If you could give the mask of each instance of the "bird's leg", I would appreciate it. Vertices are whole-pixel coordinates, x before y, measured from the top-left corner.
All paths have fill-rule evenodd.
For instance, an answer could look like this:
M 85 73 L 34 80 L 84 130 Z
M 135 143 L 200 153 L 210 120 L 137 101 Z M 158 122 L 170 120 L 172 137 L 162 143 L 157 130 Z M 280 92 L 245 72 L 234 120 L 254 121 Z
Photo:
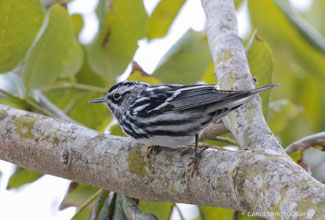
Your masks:
M 199 162 L 199 160 L 201 156 L 201 155 L 205 150 L 209 148 L 208 146 L 202 147 L 204 148 L 199 151 L 198 148 L 199 142 L 198 144 L 199 139 L 199 135 L 197 134 L 195 134 L 195 149 L 193 161 L 188 165 L 188 169 L 189 167 L 191 171 L 191 177 L 193 177 L 194 173 L 195 173 L 199 172 L 197 170 Z
M 145 163 L 148 163 L 151 159 L 150 160 L 150 155 L 153 154 L 153 155 L 157 154 L 157 149 L 156 147 L 158 146 L 146 146 L 146 150 L 144 158 Z
M 198 152 L 198 134 L 195 134 L 195 150 L 193 162 L 194 163 L 194 167 L 196 170 L 198 163 L 198 155 L 199 157 Z

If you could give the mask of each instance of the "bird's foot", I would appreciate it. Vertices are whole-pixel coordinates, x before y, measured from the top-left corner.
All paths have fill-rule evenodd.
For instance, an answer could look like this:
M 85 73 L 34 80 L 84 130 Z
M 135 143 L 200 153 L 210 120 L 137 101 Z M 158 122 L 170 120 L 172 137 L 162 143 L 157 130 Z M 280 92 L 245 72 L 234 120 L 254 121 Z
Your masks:
M 207 146 L 202 146 L 202 149 L 197 152 L 195 152 L 193 160 L 187 165 L 187 171 L 190 172 L 190 178 L 191 178 L 196 174 L 198 175 L 199 174 L 198 171 L 199 160 L 201 159 L 202 154 L 205 150 L 209 148 L 209 145 L 205 145 Z
M 147 163 L 152 160 L 157 153 L 157 146 L 146 146 L 146 150 L 144 158 L 145 163 Z M 153 156 L 153 158 L 151 158 L 149 157 Z

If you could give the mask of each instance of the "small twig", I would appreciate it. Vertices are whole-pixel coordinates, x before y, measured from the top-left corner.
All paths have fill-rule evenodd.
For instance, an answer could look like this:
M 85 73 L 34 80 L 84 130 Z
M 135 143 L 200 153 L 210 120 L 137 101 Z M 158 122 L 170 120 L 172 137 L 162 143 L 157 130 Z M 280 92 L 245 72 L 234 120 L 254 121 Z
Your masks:
M 74 218 L 78 215 L 93 202 L 102 191 L 104 189 L 100 189 L 92 195 L 89 199 L 78 208 L 76 212 L 72 218 L 72 219 Z
M 230 132 L 225 126 L 223 123 L 220 123 L 216 124 L 211 124 L 208 126 L 200 137 L 200 139 L 201 141 L 207 139 L 213 139 L 213 138 Z
M 317 146 L 317 145 L 325 147 L 325 132 L 321 132 L 308 136 L 296 141 L 288 146 L 285 150 L 287 154 L 290 154 L 296 151 L 303 150 L 304 150 L 310 147 Z
M 85 84 L 75 83 L 65 83 L 63 84 L 50 86 L 42 90 L 44 92 L 46 92 L 59 89 L 68 88 L 73 88 L 83 90 L 89 91 L 102 93 L 106 93 L 107 91 L 107 89 L 95 86 Z
M 2 89 L 0 89 L 0 92 L 7 96 L 12 98 L 17 99 L 23 102 L 27 105 L 35 109 L 43 114 L 47 116 L 54 117 L 55 117 L 55 115 L 46 109 L 45 109 L 33 102 L 27 98 L 22 98 L 13 94 Z

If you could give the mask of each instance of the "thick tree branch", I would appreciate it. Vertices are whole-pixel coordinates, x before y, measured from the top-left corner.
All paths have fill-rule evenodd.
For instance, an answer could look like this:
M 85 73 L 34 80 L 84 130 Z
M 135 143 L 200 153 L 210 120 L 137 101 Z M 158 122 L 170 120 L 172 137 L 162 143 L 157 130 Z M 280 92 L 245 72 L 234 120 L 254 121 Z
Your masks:
M 308 136 L 307 136 L 299 140 L 298 140 L 291 144 L 285 149 L 288 154 L 292 153 L 299 150 L 304 150 L 310 147 L 317 146 L 317 145 L 325 147 L 325 132 L 321 132 Z
M 238 35 L 236 15 L 233 0 L 202 0 L 202 4 L 207 18 L 207 31 L 210 48 L 215 66 L 215 71 L 219 86 L 223 89 L 250 89 L 254 88 L 254 80 L 250 73 L 249 67 L 242 41 Z M 271 149 L 281 153 L 285 153 L 265 122 L 259 97 L 255 99 L 227 116 L 223 120 L 224 124 L 235 136 L 242 148 Z
M 186 171 L 186 167 L 191 160 L 193 149 L 186 146 L 175 149 L 167 148 L 160 148 L 154 159 L 145 164 L 143 159 L 145 148 L 128 138 L 106 135 L 72 123 L 50 118 L 0 105 L 0 158 L 15 163 L 20 166 L 40 172 L 59 176 L 121 193 L 138 199 L 190 203 L 221 207 L 250 212 L 270 212 L 269 219 L 274 219 L 277 212 L 292 214 L 281 216 L 284 220 L 291 218 L 293 214 L 305 214 L 304 218 L 317 219 L 325 219 L 325 186 L 313 178 L 287 156 L 266 124 L 262 112 L 259 98 L 254 100 L 233 113 L 223 121 L 228 129 L 232 131 L 241 146 L 247 149 L 235 152 L 209 149 L 204 152 L 198 168 L 199 174 L 190 179 Z M 219 83 L 222 88 L 253 88 L 253 83 L 241 41 L 237 34 L 237 26 L 234 8 L 232 0 L 202 0 L 207 19 L 209 41 L 217 72 Z
M 280 154 L 273 150 L 252 149 L 235 152 L 209 149 L 204 152 L 199 165 L 199 174 L 190 179 L 186 170 L 186 166 L 191 160 L 193 149 L 186 146 L 178 149 L 160 148 L 154 159 L 145 164 L 143 157 L 146 149 L 128 138 L 105 135 L 96 131 L 71 123 L 0 105 L 0 158 L 25 168 L 62 177 L 118 192 L 135 198 L 147 200 L 190 203 L 228 208 L 245 211 L 267 211 L 308 212 L 313 213 L 313 217 L 324 218 L 325 208 L 325 186 L 314 179 L 286 155 Z
M 207 32 L 209 44 L 215 66 L 215 72 L 220 88 L 227 89 L 250 89 L 254 88 L 254 80 L 250 73 L 249 67 L 242 41 L 238 35 L 236 15 L 233 0 L 201 0 L 207 19 Z M 285 157 L 285 153 L 266 123 L 262 111 L 260 98 L 256 98 L 247 104 L 223 118 L 223 122 L 236 138 L 242 148 L 257 151 L 262 150 L 276 152 L 283 157 Z M 293 201 L 287 201 L 279 206 L 274 204 L 273 199 L 266 201 L 264 196 L 269 193 L 270 186 L 268 181 L 268 186 L 261 191 L 261 194 L 255 194 L 256 204 L 260 204 L 264 203 L 264 210 L 261 210 L 259 206 L 252 206 L 248 209 L 256 211 L 258 210 L 263 211 L 276 210 L 285 213 L 291 212 L 295 210 L 315 212 L 319 212 L 308 207 L 308 204 L 301 205 Z M 279 180 L 279 183 L 273 182 L 273 184 L 280 184 L 276 186 L 282 189 L 277 192 L 273 191 L 275 197 L 282 201 L 284 191 L 291 191 L 295 183 L 279 186 L 284 183 Z M 290 175 L 291 171 L 283 169 L 275 178 L 281 180 L 284 174 L 285 176 Z M 316 215 L 305 217 L 325 219 L 324 211 L 322 211 L 317 218 Z M 293 217 L 282 215 L 280 219 L 288 219 Z M 303 170 L 298 179 L 307 174 Z M 250 198 L 255 193 L 252 192 L 245 195 Z M 273 219 L 276 217 L 273 212 L 268 218 Z M 282 196 L 278 197 L 276 194 L 280 192 Z M 259 187 L 255 185 L 257 193 Z M 246 172 L 247 177 L 252 175 Z M 321 188 L 325 187 L 319 182 Z M 276 167 L 270 168 L 268 164 L 264 164 L 271 169 Z M 279 160 L 279 166 L 283 165 Z M 248 166 L 253 171 L 253 167 Z M 324 199 L 321 203 L 325 204 Z M 321 193 L 325 193 L 323 189 Z M 292 195 L 292 199 L 296 196 Z M 262 185 L 267 182 L 263 182 Z

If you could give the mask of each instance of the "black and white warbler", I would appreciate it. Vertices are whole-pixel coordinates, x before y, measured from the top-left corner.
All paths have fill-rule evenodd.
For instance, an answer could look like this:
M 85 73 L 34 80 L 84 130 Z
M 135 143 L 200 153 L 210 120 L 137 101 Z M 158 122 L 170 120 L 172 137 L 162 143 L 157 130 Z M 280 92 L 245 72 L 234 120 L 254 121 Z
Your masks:
M 210 123 L 213 123 L 233 110 L 239 107 L 253 99 L 257 93 L 274 87 L 274 84 L 251 90 L 239 90 L 235 91 L 227 90 L 219 90 L 216 85 L 196 84 L 198 85 L 178 85 L 174 84 L 152 85 L 146 83 L 135 81 L 123 81 L 112 86 L 105 97 L 97 98 L 89 102 L 92 103 L 102 103 L 106 104 L 120 124 L 123 131 L 138 142 L 150 146 L 156 146 L 175 147 L 188 144 L 195 143 L 195 149 L 194 166 L 197 165 L 198 152 L 197 152 L 199 136 Z

